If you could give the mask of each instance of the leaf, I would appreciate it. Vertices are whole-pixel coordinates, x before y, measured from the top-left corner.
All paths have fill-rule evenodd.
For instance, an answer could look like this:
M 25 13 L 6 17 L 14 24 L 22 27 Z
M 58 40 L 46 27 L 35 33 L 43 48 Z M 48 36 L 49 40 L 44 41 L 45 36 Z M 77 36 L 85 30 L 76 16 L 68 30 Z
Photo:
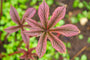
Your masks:
M 42 28 L 40 24 L 34 20 L 32 19 L 27 18 L 26 21 L 31 27 L 35 27 Z
M 22 38 L 23 40 L 27 47 L 28 45 L 29 47 L 29 36 L 27 36 L 22 30 L 21 32 Z
M 31 52 L 36 49 L 36 47 L 34 48 L 29 49 L 29 52 Z
M 63 26 L 51 29 L 52 33 L 53 32 L 59 33 L 67 37 L 75 36 L 76 35 L 80 33 L 80 31 L 75 25 L 69 24 L 65 24 L 67 25 L 63 25 Z
M 38 13 L 41 23 L 43 27 L 47 27 L 47 23 L 49 14 L 49 8 L 45 1 L 45 0 L 43 2 L 39 7 Z
M 47 37 L 46 33 L 42 33 L 42 35 L 40 36 L 38 44 L 36 48 L 36 52 L 40 59 L 42 56 L 43 56 L 46 51 L 47 38 Z
M 25 18 L 32 18 L 36 12 L 35 8 L 28 8 L 23 16 L 22 21 L 23 24 L 25 22 Z
M 54 35 L 52 33 L 48 33 L 48 37 L 51 42 L 51 43 L 54 49 L 55 48 L 58 52 L 62 53 L 65 53 L 66 51 L 66 49 L 64 43 Z
M 60 7 L 56 8 L 56 9 L 53 13 L 51 19 L 50 19 L 48 24 L 48 28 L 50 28 L 56 25 L 57 23 L 58 22 L 62 19 L 64 18 L 66 10 L 66 8 L 67 7 L 64 6 Z
M 25 34 L 32 36 L 39 36 L 43 31 L 43 30 L 38 28 L 36 29 L 32 29 L 29 31 L 24 31 Z
M 36 53 L 32 53 L 33 56 L 37 56 L 37 54 Z
M 20 19 L 18 13 L 14 7 L 12 5 L 10 9 L 10 14 L 11 18 L 15 23 L 20 24 L 21 24 Z
M 19 30 L 19 26 L 12 26 L 5 29 L 5 31 L 9 33 L 11 33 L 15 32 Z
M 20 59 L 25 59 L 26 55 L 25 54 L 21 56 L 20 55 Z
M 87 60 L 87 57 L 84 53 L 81 57 L 81 60 Z

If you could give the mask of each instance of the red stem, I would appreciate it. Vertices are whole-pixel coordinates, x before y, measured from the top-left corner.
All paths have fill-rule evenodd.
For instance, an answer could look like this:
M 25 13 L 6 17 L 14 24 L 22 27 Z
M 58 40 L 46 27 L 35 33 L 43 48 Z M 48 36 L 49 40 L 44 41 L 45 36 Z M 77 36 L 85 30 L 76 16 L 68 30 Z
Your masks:
M 7 55 L 10 56 L 11 56 L 15 54 L 22 53 L 19 51 L 17 51 L 15 52 Z M 5 57 L 7 56 L 5 55 L 0 54 L 0 58 Z

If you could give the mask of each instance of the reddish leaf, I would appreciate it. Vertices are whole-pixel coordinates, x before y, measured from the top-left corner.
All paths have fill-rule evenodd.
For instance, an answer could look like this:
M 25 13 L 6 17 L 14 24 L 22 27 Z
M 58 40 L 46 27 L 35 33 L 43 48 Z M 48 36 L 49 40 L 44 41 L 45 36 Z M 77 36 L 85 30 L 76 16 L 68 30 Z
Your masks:
M 43 31 L 44 30 L 37 28 L 39 29 L 32 29 L 29 31 L 24 31 L 25 34 L 32 36 L 39 36 Z
M 36 49 L 36 47 L 34 48 L 29 49 L 29 52 L 31 52 Z
M 33 56 L 37 56 L 37 54 L 36 53 L 32 53 Z
M 47 23 L 49 14 L 49 8 L 45 1 L 45 0 L 43 2 L 39 7 L 38 14 L 40 18 L 41 22 L 43 26 L 43 27 L 47 27 Z
M 37 11 L 33 8 L 28 8 L 23 16 L 22 23 L 26 22 L 25 21 L 25 18 L 32 18 L 36 12 Z
M 25 44 L 29 45 L 29 38 L 22 30 L 21 33 L 24 43 L 27 43 Z
M 36 48 L 36 52 L 39 57 L 41 58 L 44 54 L 46 51 L 47 38 L 47 37 L 46 33 L 42 33 L 42 35 L 40 37 L 38 44 Z
M 15 32 L 19 30 L 19 26 L 12 26 L 5 29 L 5 31 L 9 33 L 11 33 Z
M 65 6 L 60 7 L 56 8 L 56 9 L 53 13 L 51 19 L 50 19 L 48 24 L 48 28 L 55 26 L 57 22 L 58 22 L 63 18 L 64 18 L 66 10 Z
M 75 25 L 69 24 L 65 24 L 67 25 L 63 25 L 63 26 L 51 29 L 52 32 L 56 32 L 64 35 L 67 37 L 75 36 L 76 35 L 80 33 L 80 31 Z
M 10 14 L 11 18 L 15 23 L 20 24 L 21 24 L 20 21 L 20 19 L 18 13 L 14 7 L 12 5 L 10 9 Z
M 42 28 L 41 26 L 37 21 L 27 18 L 26 21 L 29 25 L 33 27 L 37 27 Z
M 64 45 L 62 41 L 57 38 L 56 36 L 51 33 L 48 33 L 48 37 L 51 42 L 51 43 L 54 49 L 55 48 L 58 52 L 63 53 L 67 52 L 66 51 L 65 45 Z
M 21 56 L 20 59 L 25 59 L 26 55 L 25 54 Z

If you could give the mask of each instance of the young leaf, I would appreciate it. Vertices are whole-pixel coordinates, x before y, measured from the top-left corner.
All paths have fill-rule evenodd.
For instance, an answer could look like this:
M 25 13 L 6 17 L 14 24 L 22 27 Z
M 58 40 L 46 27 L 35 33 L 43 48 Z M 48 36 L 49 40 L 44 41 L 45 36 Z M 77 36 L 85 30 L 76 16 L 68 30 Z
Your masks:
M 27 36 L 22 30 L 21 33 L 24 43 L 27 43 L 25 44 L 29 45 L 29 36 Z
M 12 26 L 5 29 L 5 31 L 9 33 L 12 33 L 18 31 L 20 29 L 19 26 Z
M 46 51 L 47 38 L 47 37 L 46 33 L 42 33 L 42 35 L 40 37 L 38 44 L 36 48 L 36 52 L 39 57 L 41 58 L 44 54 Z
M 29 31 L 24 31 L 25 34 L 32 36 L 38 36 L 44 31 L 42 29 L 36 28 L 37 29 L 32 29 Z
M 25 18 L 32 18 L 36 12 L 37 11 L 33 8 L 28 8 L 23 16 L 22 21 L 23 24 L 25 22 Z
M 33 27 L 37 27 L 42 28 L 40 24 L 34 20 L 32 19 L 27 18 L 26 21 L 29 25 Z
M 20 19 L 18 13 L 14 7 L 12 5 L 10 9 L 10 14 L 11 18 L 15 23 L 20 24 L 21 24 Z
M 66 8 L 67 7 L 64 6 L 60 7 L 56 8 L 56 9 L 53 13 L 51 19 L 50 19 L 48 24 L 48 28 L 55 26 L 57 23 L 58 22 L 62 19 L 64 18 L 66 10 Z
M 49 8 L 45 1 L 46 0 L 44 0 L 42 4 L 39 6 L 38 15 L 39 15 L 42 26 L 45 27 L 47 26 L 47 24 L 49 13 Z
M 63 42 L 54 35 L 52 33 L 48 33 L 48 37 L 51 42 L 51 43 L 54 49 L 55 48 L 58 52 L 62 53 L 65 53 L 66 51 L 65 44 L 64 46 Z
M 65 24 L 67 25 L 63 25 L 63 26 L 51 29 L 52 33 L 53 32 L 59 33 L 66 36 L 67 37 L 75 36 L 76 35 L 80 33 L 80 31 L 75 25 L 69 24 Z

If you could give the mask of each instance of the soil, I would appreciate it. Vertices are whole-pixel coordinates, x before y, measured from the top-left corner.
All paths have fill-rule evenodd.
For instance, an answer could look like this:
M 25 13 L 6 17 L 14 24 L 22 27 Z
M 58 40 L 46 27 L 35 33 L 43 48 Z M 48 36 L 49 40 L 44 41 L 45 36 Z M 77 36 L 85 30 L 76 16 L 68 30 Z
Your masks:
M 69 53 L 71 58 L 75 56 L 81 49 L 87 46 L 87 48 L 80 54 L 79 55 L 80 58 L 82 54 L 86 54 L 88 59 L 89 60 L 90 60 L 90 44 L 87 43 L 88 36 L 89 38 L 90 36 L 90 19 L 87 24 L 85 26 L 81 26 L 80 23 L 77 23 L 76 26 L 80 29 L 81 33 L 79 34 L 83 34 L 84 38 L 85 39 L 80 40 L 79 38 L 78 40 L 78 36 L 75 36 L 70 39 L 71 40 L 67 40 L 61 39 L 65 42 L 70 42 L 71 44 L 71 48 L 69 49 L 68 50 Z M 78 8 L 74 9 L 73 9 L 72 5 L 74 0 L 57 0 L 64 3 L 68 5 L 67 9 L 67 13 L 72 12 L 72 14 L 76 15 L 77 14 L 81 12 L 83 10 Z M 66 19 L 65 18 L 65 22 L 66 24 L 70 23 L 70 21 Z M 86 0 L 84 1 L 90 2 L 90 0 Z M 84 0 L 80 0 L 82 1 Z M 84 8 L 84 10 L 85 10 L 85 9 Z
M 87 48 L 80 54 L 79 55 L 80 58 L 82 54 L 86 54 L 88 58 L 88 60 L 90 60 L 90 44 L 87 43 L 87 38 L 90 37 L 90 19 L 87 24 L 85 26 L 81 26 L 80 23 L 77 23 L 76 26 L 80 29 L 81 33 L 79 33 L 84 35 L 84 39 L 80 40 L 79 38 L 78 40 L 78 36 L 71 37 L 71 39 L 67 40 L 66 40 L 61 37 L 60 38 L 61 40 L 68 43 L 69 41 L 71 44 L 71 48 L 67 48 L 68 50 L 69 55 L 70 53 L 70 58 L 74 57 L 83 47 L 87 46 Z M 61 3 L 67 4 L 67 15 L 69 12 L 73 12 L 71 13 L 75 15 L 79 13 L 84 9 L 80 9 L 78 8 L 74 9 L 72 6 L 74 0 L 54 0 Z M 54 3 L 50 8 L 50 16 L 52 13 L 58 5 L 57 5 Z M 66 18 L 64 18 L 65 22 L 65 24 L 67 24 L 71 23 L 70 20 L 69 20 Z M 38 20 L 39 20 L 38 14 L 36 13 L 34 17 L 33 18 L 33 19 Z M 5 51 L 5 48 L 4 50 L 3 45 L 1 45 L 0 48 L 0 52 Z M 30 3 L 27 3 L 28 7 L 30 7 L 29 4 Z M 85 0 L 88 2 L 90 2 L 90 0 Z M 80 0 L 82 1 L 84 0 Z

